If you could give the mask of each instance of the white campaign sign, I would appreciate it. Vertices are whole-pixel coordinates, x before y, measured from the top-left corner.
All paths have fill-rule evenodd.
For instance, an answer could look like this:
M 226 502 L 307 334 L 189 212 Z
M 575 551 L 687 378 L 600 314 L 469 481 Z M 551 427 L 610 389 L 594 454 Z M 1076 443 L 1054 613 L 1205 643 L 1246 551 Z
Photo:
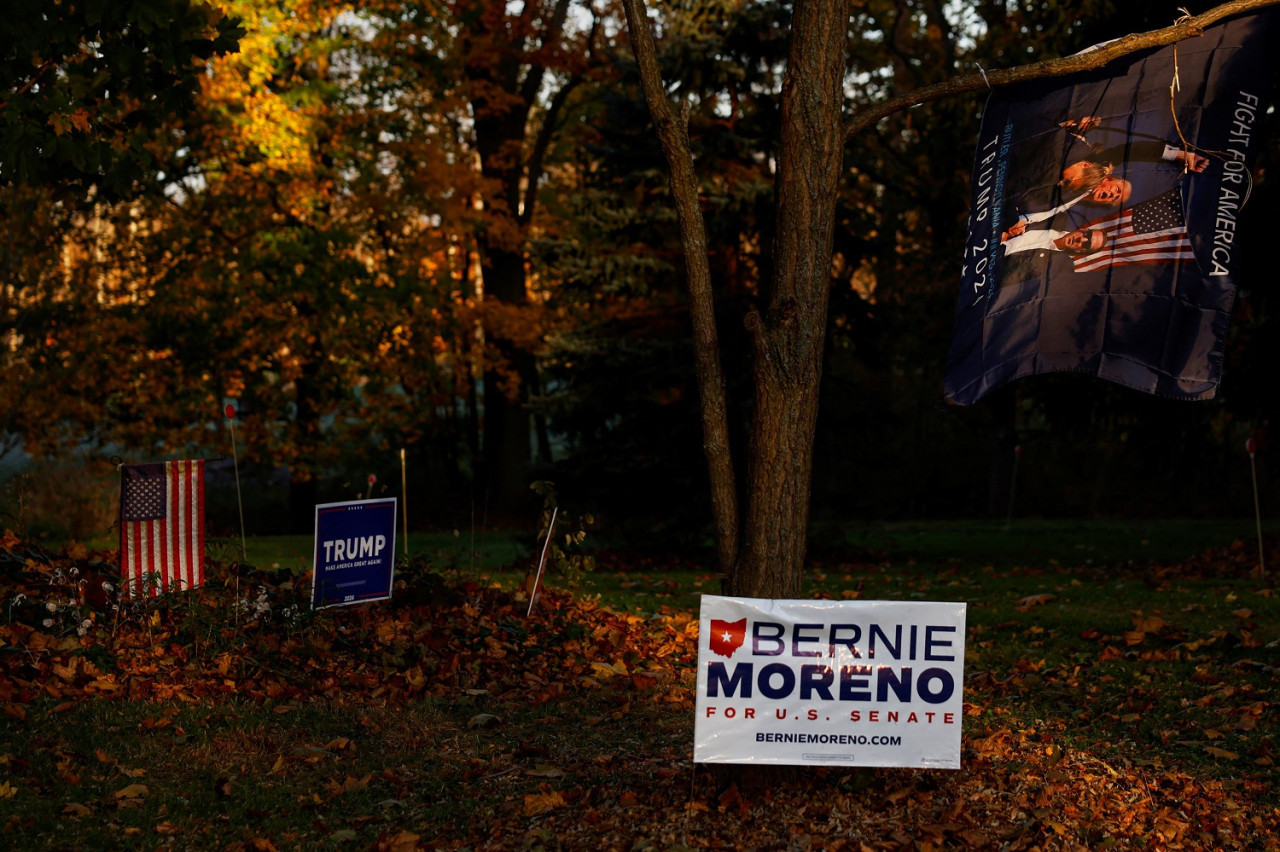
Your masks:
M 873 601 L 763 600 L 703 595 L 701 604 L 694 757 L 697 763 L 826 764 L 960 769 L 966 603 Z

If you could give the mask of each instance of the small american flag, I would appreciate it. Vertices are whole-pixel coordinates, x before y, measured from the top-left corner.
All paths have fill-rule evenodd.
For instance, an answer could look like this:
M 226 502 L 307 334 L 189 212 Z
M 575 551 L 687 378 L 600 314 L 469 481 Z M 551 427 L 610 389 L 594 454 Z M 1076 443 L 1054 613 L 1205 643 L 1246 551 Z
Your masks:
M 204 577 L 204 460 L 187 460 L 124 466 L 122 470 L 120 545 L 121 579 L 126 595 L 156 595 L 169 591 L 194 588 L 202 584 Z
M 1154 265 L 1194 262 L 1194 252 L 1185 226 L 1180 193 L 1175 188 L 1154 199 L 1089 223 L 1085 228 L 1102 231 L 1108 237 L 1105 249 L 1076 258 L 1072 261 L 1076 272 L 1093 271 L 1113 266 Z

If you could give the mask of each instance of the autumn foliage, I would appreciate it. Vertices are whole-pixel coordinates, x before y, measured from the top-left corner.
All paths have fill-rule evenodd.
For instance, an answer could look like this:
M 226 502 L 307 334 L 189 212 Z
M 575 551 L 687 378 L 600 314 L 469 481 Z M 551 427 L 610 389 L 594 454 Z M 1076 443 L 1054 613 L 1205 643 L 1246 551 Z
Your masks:
M 1280 826 L 1271 779 L 1275 673 L 1253 612 L 1238 606 L 1224 629 L 1203 631 L 1152 609 L 1113 629 L 1106 624 L 1079 631 L 1043 615 L 1071 594 L 1069 575 L 1096 582 L 1084 569 L 1049 580 L 1067 585 L 1014 600 L 1010 620 L 983 617 L 991 602 L 972 601 L 962 771 L 810 769 L 751 788 L 690 760 L 697 622 L 695 613 L 666 607 L 648 616 L 617 611 L 590 597 L 548 590 L 529 616 L 525 590 L 505 591 L 475 578 L 445 577 L 420 560 L 401 563 L 392 602 L 311 612 L 307 577 L 265 574 L 218 562 L 206 588 L 157 599 L 123 600 L 114 593 L 110 554 L 32 549 L 9 534 L 0 553 L 4 616 L 0 621 L 0 724 L 9 743 L 0 749 L 0 809 L 11 830 L 36 831 L 22 804 L 32 796 L 57 798 L 68 837 L 88 829 L 124 832 L 119 814 L 152 808 L 143 831 L 160 848 L 280 848 L 364 838 L 372 849 L 677 848 L 903 849 L 1268 848 Z M 209 813 L 182 817 L 162 790 L 172 765 L 138 766 L 113 734 L 92 755 L 51 745 L 59 718 L 74 718 L 96 706 L 138 707 L 135 737 L 186 745 L 204 735 L 189 720 L 194 712 L 216 745 L 267 735 L 217 733 L 223 719 L 262 711 L 279 723 L 266 744 L 254 745 L 239 777 L 212 777 Z M 1182 565 L 1132 571 L 1156 591 L 1206 578 L 1248 577 L 1247 547 L 1207 553 Z M 289 789 L 281 824 L 269 823 L 244 801 L 256 784 Z M 819 577 L 849 571 L 847 597 L 888 566 L 849 564 L 818 567 Z M 652 564 L 603 553 L 604 570 L 639 568 L 632 581 L 668 585 Z M 1046 663 L 1047 645 L 1069 632 L 1074 664 Z M 1175 686 L 1158 676 L 1158 665 L 1191 663 L 1189 682 Z M 351 719 L 345 734 L 317 734 L 315 715 Z M 57 778 L 33 771 L 41 750 L 61 754 Z M 1170 726 L 1142 742 L 1142 719 L 1161 719 L 1171 705 Z M 442 817 L 430 809 L 451 802 L 459 816 Z M 1035 588 L 1038 574 L 1015 578 Z

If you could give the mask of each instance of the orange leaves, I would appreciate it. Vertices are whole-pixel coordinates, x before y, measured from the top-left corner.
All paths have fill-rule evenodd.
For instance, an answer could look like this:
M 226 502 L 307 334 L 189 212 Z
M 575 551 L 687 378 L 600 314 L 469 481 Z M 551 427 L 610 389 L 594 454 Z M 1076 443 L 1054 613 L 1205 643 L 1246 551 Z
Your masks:
M 368 774 L 358 779 L 348 775 L 341 782 L 331 781 L 326 784 L 326 789 L 331 797 L 340 795 L 354 791 L 358 791 L 367 789 L 373 776 Z
M 215 809 L 243 809 L 263 787 L 298 789 L 299 835 L 245 838 L 227 848 L 292 848 L 325 842 L 383 850 L 511 846 L 530 839 L 571 848 L 655 847 L 865 849 L 1263 848 L 1280 827 L 1266 783 L 1274 757 L 1268 726 L 1274 711 L 1267 651 L 1246 654 L 1239 612 L 1245 602 L 1260 611 L 1258 637 L 1270 640 L 1273 630 L 1253 598 L 1221 607 L 1221 636 L 1182 624 L 1174 606 L 1137 612 L 1120 609 L 1067 628 L 1048 621 L 1059 608 L 1037 604 L 990 669 L 967 677 L 963 772 L 805 768 L 763 793 L 687 759 L 698 620 L 687 612 L 644 619 L 551 590 L 551 604 L 526 619 L 526 601 L 492 587 L 431 577 L 429 595 L 416 585 L 425 579 L 405 571 L 396 601 L 324 613 L 300 627 L 270 620 L 218 634 L 222 613 L 215 598 L 176 598 L 102 627 L 73 645 L 19 620 L 0 626 L 0 645 L 21 650 L 0 657 L 0 705 L 24 727 L 65 725 L 69 715 L 49 715 L 54 707 L 131 696 L 149 702 L 118 735 L 160 746 L 178 742 L 188 718 L 235 694 L 235 707 L 260 702 L 273 735 L 250 756 L 200 776 Z M 134 750 L 103 741 L 99 752 L 53 755 L 43 781 L 26 754 L 0 763 L 0 798 L 12 809 L 43 795 L 67 825 L 144 817 L 140 845 L 201 845 L 187 815 L 159 809 L 172 800 L 158 770 L 135 762 Z M 217 724 L 181 753 L 229 751 Z M 424 814 L 466 801 L 476 816 L 432 823 Z M 1190 676 L 1175 680 L 1152 652 L 1168 653 Z M 201 646 L 183 630 L 192 620 L 206 626 Z M 273 608 L 291 600 L 285 590 L 271 590 Z M 340 727 L 307 727 L 316 719 L 336 719 Z M 425 705 L 432 713 L 394 721 Z M 1070 656 L 1049 644 L 1055 632 Z
M 1142 644 L 1149 635 L 1157 635 L 1168 626 L 1166 622 L 1158 616 L 1139 613 L 1133 618 L 1133 630 L 1124 632 L 1123 636 L 1126 643 L 1131 646 Z
M 526 817 L 537 816 L 562 807 L 567 804 L 564 797 L 559 791 L 545 789 L 535 794 L 524 795 L 523 812 Z
M 92 127 L 92 118 L 89 112 L 83 108 L 78 108 L 69 114 L 57 113 L 49 114 L 48 123 L 53 129 L 56 136 L 61 136 L 73 131 L 88 132 Z
M 1015 607 L 1019 612 L 1027 612 L 1037 606 L 1043 605 L 1058 599 L 1057 594 L 1045 593 L 1041 593 L 1022 598 Z
M 379 839 L 373 848 L 378 852 L 415 852 L 420 848 L 419 844 L 420 836 L 410 831 L 402 830 L 390 835 Z

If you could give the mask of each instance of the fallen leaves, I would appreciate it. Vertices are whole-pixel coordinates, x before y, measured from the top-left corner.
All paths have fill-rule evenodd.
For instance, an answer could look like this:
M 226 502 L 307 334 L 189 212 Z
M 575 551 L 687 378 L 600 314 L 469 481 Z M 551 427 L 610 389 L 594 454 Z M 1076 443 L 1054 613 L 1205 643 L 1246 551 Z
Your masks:
M 1028 612 L 1034 607 L 1043 605 L 1049 603 L 1058 599 L 1058 595 L 1050 593 L 1041 593 L 1024 597 L 1015 605 L 1015 609 L 1020 612 Z
M 562 794 L 557 791 L 548 791 L 525 795 L 523 801 L 523 812 L 526 817 L 537 816 L 564 806 L 566 802 Z
M 132 784 L 114 792 L 113 796 L 119 808 L 137 807 L 141 805 L 143 800 L 150 794 L 150 790 L 146 785 L 140 784 Z
M 9 719 L 56 725 L 81 701 L 150 701 L 127 735 L 165 743 L 198 729 L 173 708 L 236 699 L 265 704 L 272 723 L 298 733 L 269 742 L 248 769 L 220 767 L 210 796 L 208 774 L 199 784 L 216 808 L 243 809 L 260 784 L 300 787 L 295 804 L 325 843 L 396 852 L 428 848 L 537 846 L 577 848 L 739 847 L 817 849 L 1249 848 L 1280 830 L 1280 818 L 1258 773 L 1275 762 L 1267 731 L 1275 693 L 1255 687 L 1276 677 L 1269 651 L 1259 650 L 1267 621 L 1239 603 L 1221 606 L 1215 630 L 1187 626 L 1183 609 L 1143 600 L 1141 613 L 1121 608 L 1110 621 L 1050 623 L 1058 593 L 1020 597 L 1017 610 L 1037 614 L 991 627 L 972 659 L 987 664 L 967 677 L 963 772 L 928 773 L 911 770 L 807 769 L 776 789 L 751 793 L 687 760 L 698 620 L 685 612 L 645 619 L 552 591 L 532 619 L 513 596 L 468 581 L 440 588 L 429 603 L 396 602 L 327 613 L 300 629 L 265 619 L 197 650 L 183 631 L 184 617 L 222 618 L 212 591 L 160 606 L 69 644 L 31 624 L 0 624 L 0 640 L 14 651 L 0 658 L 0 701 Z M 52 799 L 69 823 L 102 811 L 118 821 L 149 815 L 136 843 L 201 842 L 181 816 L 160 810 L 168 793 L 125 751 L 104 741 L 105 748 L 82 756 L 59 755 L 58 772 L 74 790 Z M 392 714 L 423 703 L 448 709 L 439 732 L 414 732 L 413 753 L 427 768 L 422 774 L 359 762 L 383 748 L 370 707 Z M 450 837 L 423 829 L 423 810 L 443 807 L 437 796 L 498 802 L 483 818 L 450 823 Z M 304 730 L 313 707 L 340 702 L 365 716 L 339 737 Z M 40 792 L 27 779 L 35 773 L 0 757 L 0 797 L 21 801 Z M 247 829 L 228 849 L 300 848 L 306 840 Z M 1177 712 L 1158 718 L 1170 663 L 1194 673 L 1179 683 Z M 574 755 L 577 739 L 609 739 L 610 748 Z M 1081 742 L 1092 726 L 1111 741 Z M 1216 763 L 1231 783 L 1206 776 Z M 329 818 L 346 806 L 359 818 Z M 1072 603 L 1067 582 L 1053 587 Z

